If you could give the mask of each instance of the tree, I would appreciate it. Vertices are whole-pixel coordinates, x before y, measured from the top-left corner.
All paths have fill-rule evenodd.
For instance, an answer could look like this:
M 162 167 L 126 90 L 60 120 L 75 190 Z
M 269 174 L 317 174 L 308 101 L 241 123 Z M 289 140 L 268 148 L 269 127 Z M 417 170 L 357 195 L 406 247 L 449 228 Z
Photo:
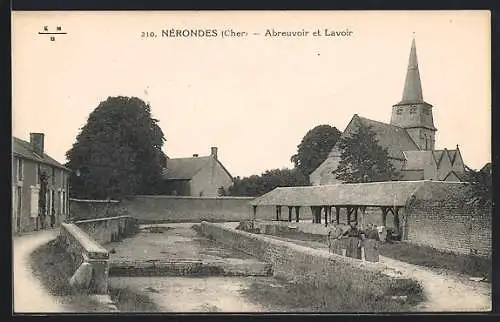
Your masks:
M 236 177 L 233 184 L 228 191 L 231 196 L 260 196 L 278 187 L 299 186 L 303 186 L 307 185 L 307 178 L 301 173 L 295 169 L 275 169 L 271 170 L 268 170 L 260 175 L 254 175 L 244 178 Z
M 395 180 L 399 178 L 398 173 L 389 160 L 387 149 L 380 146 L 375 136 L 376 135 L 370 128 L 360 124 L 357 131 L 340 139 L 338 145 L 341 151 L 341 156 L 339 165 L 334 172 L 339 180 L 347 183 L 374 182 Z
M 119 198 L 128 194 L 147 194 L 154 193 L 155 189 L 161 178 L 162 167 L 165 157 L 161 149 L 165 140 L 162 130 L 158 125 L 158 120 L 152 119 L 150 107 L 137 97 L 111 97 L 100 103 L 96 109 L 90 114 L 86 124 L 78 135 L 72 147 L 66 154 L 68 161 L 67 166 L 73 171 L 70 180 L 71 190 L 74 196 L 78 197 L 102 199 L 107 198 Z
M 308 131 L 297 148 L 297 153 L 291 157 L 291 161 L 296 169 L 297 169 L 305 176 L 309 176 L 327 157 L 339 138 L 341 133 L 338 129 L 329 125 L 319 125 Z
M 484 206 L 488 207 L 492 206 L 492 198 L 493 194 L 492 189 L 492 179 L 491 164 L 486 164 L 482 169 L 478 170 L 474 170 L 466 166 L 465 181 L 469 183 L 468 191 L 469 195 L 469 201 L 479 206 Z

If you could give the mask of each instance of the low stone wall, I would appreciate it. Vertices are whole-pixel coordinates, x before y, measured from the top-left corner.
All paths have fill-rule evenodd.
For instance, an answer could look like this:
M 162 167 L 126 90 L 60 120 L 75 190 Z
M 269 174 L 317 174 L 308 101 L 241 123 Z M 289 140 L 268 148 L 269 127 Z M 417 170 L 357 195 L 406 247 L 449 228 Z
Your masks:
M 322 224 L 305 223 L 301 222 L 280 222 L 276 221 L 272 222 L 259 221 L 255 221 L 255 227 L 260 229 L 261 233 L 272 235 L 279 233 L 293 233 L 293 232 L 309 234 L 328 236 L 329 229 Z
M 101 294 L 106 294 L 108 290 L 109 253 L 92 238 L 76 225 L 72 223 L 62 223 L 60 229 L 60 233 L 58 237 L 58 242 L 64 247 L 71 258 L 72 265 L 72 269 L 77 272 L 82 265 L 90 264 L 91 270 L 90 274 L 91 278 L 87 286 L 86 287 L 90 293 Z
M 349 283 L 350 288 L 362 288 L 375 283 L 382 285 L 389 285 L 388 279 L 394 279 L 387 272 L 384 266 L 379 263 L 367 262 L 329 253 L 325 251 L 302 246 L 288 242 L 275 239 L 258 234 L 254 234 L 225 227 L 220 224 L 201 222 L 200 232 L 204 235 L 227 246 L 241 251 L 272 264 L 274 276 L 295 280 L 307 280 L 316 283 L 326 283 L 332 285 L 339 283 Z M 381 294 L 386 290 L 380 290 Z
M 75 224 L 89 235 L 97 242 L 102 245 L 112 242 L 121 240 L 121 239 L 132 235 L 136 233 L 138 229 L 137 219 L 130 216 L 120 216 L 116 217 L 102 218 L 88 220 L 74 221 Z
M 97 219 L 97 218 L 114 217 L 124 212 L 120 205 L 120 202 L 116 200 L 86 200 L 70 198 L 70 204 L 69 219 L 74 221 L 78 220 Z
M 181 222 L 199 222 L 204 221 L 217 222 L 238 221 L 248 219 L 253 219 L 253 211 L 249 202 L 255 198 L 248 197 L 200 197 L 178 196 L 167 196 L 151 195 L 149 196 L 131 196 L 121 201 L 121 207 L 131 215 L 135 217 L 142 223 Z M 256 219 L 271 220 L 276 218 L 275 206 L 263 206 L 257 208 Z M 312 218 L 309 212 L 305 208 L 301 213 L 301 219 Z M 287 218 L 288 214 L 283 211 L 282 218 Z

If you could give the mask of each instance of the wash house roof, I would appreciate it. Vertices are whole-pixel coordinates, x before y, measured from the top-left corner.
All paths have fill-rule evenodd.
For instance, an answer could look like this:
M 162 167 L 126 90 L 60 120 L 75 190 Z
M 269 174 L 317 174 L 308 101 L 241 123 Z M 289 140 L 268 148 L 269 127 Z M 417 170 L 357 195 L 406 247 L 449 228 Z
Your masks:
M 464 187 L 464 183 L 434 181 L 423 180 L 421 181 L 396 181 L 371 183 L 324 185 L 299 187 L 279 187 L 251 201 L 250 204 L 256 206 L 274 205 L 289 206 L 376 206 L 405 206 L 408 201 L 414 196 L 418 199 L 435 200 L 444 200 L 449 196 L 459 194 Z

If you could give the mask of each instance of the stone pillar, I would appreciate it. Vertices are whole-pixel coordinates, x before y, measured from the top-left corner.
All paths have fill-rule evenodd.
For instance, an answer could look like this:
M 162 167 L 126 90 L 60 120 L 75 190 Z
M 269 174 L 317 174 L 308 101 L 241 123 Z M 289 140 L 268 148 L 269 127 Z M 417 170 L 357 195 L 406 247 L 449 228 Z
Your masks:
M 310 206 L 311 211 L 312 215 L 312 223 L 315 223 L 316 221 L 315 207 L 314 206 Z
M 90 283 L 90 289 L 91 293 L 96 294 L 108 294 L 109 266 L 109 258 L 90 258 L 84 254 L 84 261 L 90 263 L 92 266 L 92 279 Z
M 292 206 L 288 206 L 289 216 L 288 221 L 291 222 L 292 220 L 292 212 L 293 208 Z
M 300 208 L 300 206 L 296 206 L 295 208 L 296 216 L 296 222 L 299 222 Z

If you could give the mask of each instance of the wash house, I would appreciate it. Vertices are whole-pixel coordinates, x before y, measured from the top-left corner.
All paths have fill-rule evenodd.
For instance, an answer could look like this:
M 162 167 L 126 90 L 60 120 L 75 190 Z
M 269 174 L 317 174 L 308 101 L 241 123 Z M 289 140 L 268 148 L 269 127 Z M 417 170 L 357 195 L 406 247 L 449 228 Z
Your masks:
M 431 200 L 438 203 L 445 200 L 450 196 L 462 191 L 464 184 L 447 182 L 422 180 L 423 181 L 398 181 L 369 183 L 328 185 L 297 187 L 279 187 L 249 202 L 253 207 L 253 215 L 256 219 L 259 206 L 275 206 L 276 212 L 276 221 L 300 222 L 301 209 L 310 207 L 312 214 L 312 223 L 323 224 L 327 227 L 330 223 L 347 224 L 354 222 L 361 230 L 369 223 L 376 223 L 386 226 L 392 226 L 395 233 L 406 241 L 408 233 L 408 218 L 411 214 L 411 205 L 414 200 Z

